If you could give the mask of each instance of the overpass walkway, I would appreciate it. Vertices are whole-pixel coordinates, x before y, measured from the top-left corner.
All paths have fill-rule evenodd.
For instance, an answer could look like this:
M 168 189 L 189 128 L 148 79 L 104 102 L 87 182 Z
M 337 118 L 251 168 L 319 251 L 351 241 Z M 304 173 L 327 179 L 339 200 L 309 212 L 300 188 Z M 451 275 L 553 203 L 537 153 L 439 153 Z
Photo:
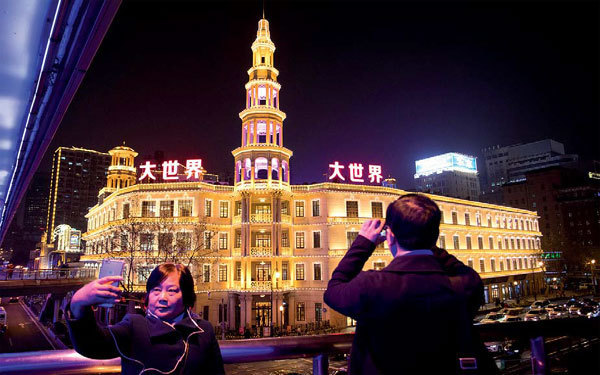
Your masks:
M 95 279 L 97 273 L 97 269 L 79 268 L 64 268 L 66 269 L 38 270 L 6 270 L 0 271 L 0 297 L 9 297 L 53 293 L 66 293 L 74 290 Z

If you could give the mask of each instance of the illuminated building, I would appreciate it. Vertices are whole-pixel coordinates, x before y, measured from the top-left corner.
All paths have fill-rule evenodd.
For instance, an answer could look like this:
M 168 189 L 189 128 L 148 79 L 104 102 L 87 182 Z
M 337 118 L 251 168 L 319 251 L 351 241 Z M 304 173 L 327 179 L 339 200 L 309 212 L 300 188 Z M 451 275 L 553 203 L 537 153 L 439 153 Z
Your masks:
M 63 224 L 67 224 L 73 227 L 85 230 L 87 223 L 85 215 L 90 207 L 97 203 L 98 192 L 106 183 L 106 174 L 111 161 L 110 154 L 76 147 L 59 147 L 54 153 L 52 167 L 52 175 L 50 183 L 50 193 L 48 201 L 48 214 L 46 222 L 47 233 L 53 233 L 56 226 Z M 52 236 L 48 236 L 48 240 L 52 240 Z
M 132 281 L 138 291 L 144 290 L 146 273 L 154 264 L 147 262 L 148 257 L 174 253 L 184 257 L 197 252 L 191 267 L 196 280 L 197 296 L 196 311 L 215 325 L 221 323 L 230 329 L 267 326 L 272 322 L 275 327 L 328 321 L 334 326 L 344 326 L 350 322 L 324 305 L 323 296 L 329 277 L 366 219 L 384 217 L 387 205 L 405 192 L 393 187 L 395 180 L 387 179 L 388 186 L 332 182 L 296 186 L 290 185 L 292 151 L 284 147 L 284 114 L 280 109 L 280 87 L 273 61 L 275 47 L 270 38 L 268 20 L 260 19 L 256 41 L 252 45 L 252 67 L 248 70 L 249 80 L 245 87 L 245 107 L 241 114 L 241 146 L 233 150 L 235 183 L 231 187 L 204 182 L 203 160 L 163 161 L 162 166 L 147 160 L 134 164 L 135 152 L 129 149 L 121 158 L 114 159 L 109 173 L 117 169 L 118 165 L 137 166 L 137 184 L 123 183 L 124 175 L 108 179 L 110 186 L 101 191 L 102 202 L 92 208 L 86 216 L 88 223 L 86 255 L 81 259 L 89 264 L 107 257 L 134 257 Z M 486 283 L 487 299 L 515 297 L 515 288 L 522 294 L 541 287 L 541 269 L 538 264 L 540 235 L 535 212 L 440 196 L 432 196 L 444 213 L 439 243 L 480 272 Z M 381 166 L 353 163 L 344 166 L 336 162 L 330 166 L 350 173 L 339 173 L 337 178 L 343 181 L 382 182 Z M 384 245 L 375 251 L 365 268 L 382 269 L 393 259 Z M 135 245 L 128 250 L 127 243 Z
M 478 200 L 480 191 L 476 162 L 476 158 L 457 153 L 448 153 L 415 161 L 416 171 L 414 177 L 417 191 L 471 200 Z

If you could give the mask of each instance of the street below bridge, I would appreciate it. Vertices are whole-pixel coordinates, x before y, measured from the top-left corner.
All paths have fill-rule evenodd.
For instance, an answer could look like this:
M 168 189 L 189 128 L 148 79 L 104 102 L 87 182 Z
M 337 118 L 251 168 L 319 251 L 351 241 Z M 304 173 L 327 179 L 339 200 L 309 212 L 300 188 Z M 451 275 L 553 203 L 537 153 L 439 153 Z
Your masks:
M 0 353 L 22 352 L 29 351 L 51 350 L 55 349 L 41 326 L 34 316 L 29 315 L 21 299 L 18 303 L 9 303 L 9 298 L 2 298 L 3 302 L 0 305 L 5 308 L 7 315 L 7 323 L 8 329 L 4 334 L 0 334 Z

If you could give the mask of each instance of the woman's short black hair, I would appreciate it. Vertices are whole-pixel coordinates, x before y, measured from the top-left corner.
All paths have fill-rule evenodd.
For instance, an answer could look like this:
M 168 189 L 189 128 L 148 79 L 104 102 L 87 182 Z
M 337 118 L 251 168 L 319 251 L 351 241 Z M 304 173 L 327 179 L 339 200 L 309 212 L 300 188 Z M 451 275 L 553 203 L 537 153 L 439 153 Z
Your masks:
M 186 308 L 190 308 L 194 306 L 196 300 L 196 296 L 194 288 L 194 281 L 189 268 L 181 264 L 168 263 L 164 263 L 157 266 L 151 273 L 147 280 L 146 289 L 147 293 L 157 286 L 172 273 L 175 272 L 179 274 L 179 282 L 182 293 L 183 304 Z M 146 305 L 147 303 L 147 297 L 146 299 Z

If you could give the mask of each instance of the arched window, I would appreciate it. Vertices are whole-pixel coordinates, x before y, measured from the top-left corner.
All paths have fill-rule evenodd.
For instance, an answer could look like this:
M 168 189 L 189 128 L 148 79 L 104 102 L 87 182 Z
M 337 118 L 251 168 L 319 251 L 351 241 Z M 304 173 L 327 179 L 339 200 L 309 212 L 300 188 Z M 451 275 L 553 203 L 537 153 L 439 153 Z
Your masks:
M 267 93 L 265 85 L 260 85 L 258 88 L 258 104 L 261 105 L 267 105 Z
M 247 180 L 250 180 L 251 178 L 251 170 L 252 164 L 250 159 L 248 158 L 246 158 L 244 162 L 244 169 L 245 169 L 244 173 L 245 177 L 243 177 Z
M 281 127 L 278 123 L 276 126 L 276 140 L 275 142 L 278 146 L 282 146 L 281 137 Z
M 277 180 L 279 177 L 279 160 L 276 158 L 272 158 L 271 163 L 272 172 L 271 173 L 271 177 L 273 180 Z
M 268 161 L 265 157 L 260 157 L 255 159 L 255 178 L 258 179 L 267 179 L 268 177 Z
M 258 143 L 262 144 L 267 143 L 267 125 L 266 121 L 257 121 L 257 143 Z
M 287 161 L 283 160 L 282 163 L 282 174 L 283 182 L 289 183 L 289 167 Z
M 237 182 L 241 181 L 242 163 L 241 161 L 237 161 L 236 164 L 236 182 Z

